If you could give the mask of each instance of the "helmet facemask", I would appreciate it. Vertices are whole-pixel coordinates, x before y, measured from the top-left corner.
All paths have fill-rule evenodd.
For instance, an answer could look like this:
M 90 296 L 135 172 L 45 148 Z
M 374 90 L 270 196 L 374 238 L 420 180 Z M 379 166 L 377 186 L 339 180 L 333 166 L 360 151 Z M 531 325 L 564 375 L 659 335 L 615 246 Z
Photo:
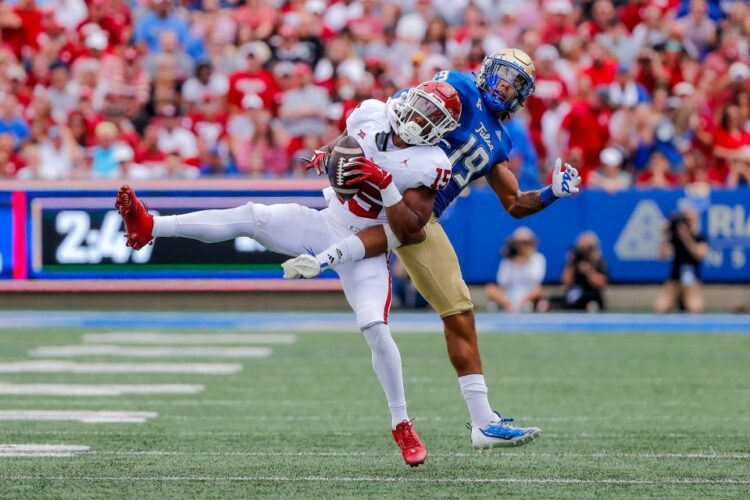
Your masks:
M 484 60 L 480 73 L 477 77 L 477 86 L 483 93 L 484 100 L 489 109 L 496 112 L 511 114 L 520 109 L 524 102 L 534 92 L 534 83 L 532 79 L 525 71 L 508 61 L 493 57 L 489 57 Z
M 415 86 L 408 92 L 396 115 L 396 124 L 395 131 L 404 142 L 411 145 L 435 145 L 442 139 L 444 135 L 458 127 L 458 122 L 453 117 L 440 98 Z

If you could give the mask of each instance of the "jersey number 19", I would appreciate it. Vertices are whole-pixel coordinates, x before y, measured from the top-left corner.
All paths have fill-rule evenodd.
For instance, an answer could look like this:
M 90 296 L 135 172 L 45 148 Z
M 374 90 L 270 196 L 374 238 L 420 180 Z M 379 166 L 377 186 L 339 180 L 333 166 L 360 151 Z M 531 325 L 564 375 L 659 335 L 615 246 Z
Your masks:
M 458 172 L 457 168 L 459 160 L 463 159 L 462 164 L 466 172 L 457 173 L 454 177 L 460 188 L 465 187 L 472 179 L 474 175 L 482 171 L 488 164 L 490 160 L 489 154 L 483 146 L 475 147 L 478 141 L 475 135 L 471 135 L 466 143 L 461 148 L 456 150 L 450 155 L 449 160 L 453 166 L 454 171 Z

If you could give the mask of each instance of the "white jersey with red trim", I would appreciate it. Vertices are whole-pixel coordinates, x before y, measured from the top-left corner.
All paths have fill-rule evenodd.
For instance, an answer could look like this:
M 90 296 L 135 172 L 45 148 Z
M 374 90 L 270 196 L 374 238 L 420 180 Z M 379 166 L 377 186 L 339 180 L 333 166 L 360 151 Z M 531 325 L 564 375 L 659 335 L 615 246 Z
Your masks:
M 437 146 L 412 146 L 405 148 L 399 148 L 393 144 L 393 133 L 387 116 L 385 103 L 374 99 L 370 99 L 362 102 L 350 115 L 347 120 L 347 134 L 357 140 L 367 158 L 392 175 L 394 184 L 402 194 L 409 189 L 424 186 L 437 190 L 445 188 L 451 177 L 451 163 L 442 149 Z M 325 188 L 324 193 L 333 214 L 339 221 L 358 230 L 373 225 L 387 223 L 386 213 L 383 207 L 379 189 L 372 184 L 364 183 L 358 194 L 348 200 L 341 200 L 333 192 L 332 188 Z

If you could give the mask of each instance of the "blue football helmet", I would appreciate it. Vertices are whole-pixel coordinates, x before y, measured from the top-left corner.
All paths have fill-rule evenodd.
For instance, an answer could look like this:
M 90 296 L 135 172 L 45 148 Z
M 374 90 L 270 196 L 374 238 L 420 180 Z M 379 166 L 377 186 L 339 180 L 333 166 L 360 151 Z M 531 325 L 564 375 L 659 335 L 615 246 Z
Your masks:
M 534 91 L 535 70 L 534 65 L 530 57 L 520 49 L 509 48 L 499 50 L 484 58 L 476 83 L 487 108 L 493 111 L 510 115 L 519 109 L 525 101 Z

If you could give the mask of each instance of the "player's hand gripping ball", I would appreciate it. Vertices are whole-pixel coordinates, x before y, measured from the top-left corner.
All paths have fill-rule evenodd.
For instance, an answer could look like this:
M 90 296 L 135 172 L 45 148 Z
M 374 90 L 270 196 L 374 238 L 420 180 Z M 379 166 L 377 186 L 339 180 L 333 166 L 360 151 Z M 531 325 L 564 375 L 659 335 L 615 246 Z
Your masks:
M 350 136 L 346 136 L 337 142 L 328 159 L 328 167 L 327 171 L 330 184 L 334 191 L 343 199 L 348 199 L 354 196 L 359 190 L 363 182 L 361 181 L 350 183 L 353 177 L 357 177 L 357 172 L 346 164 L 354 159 L 365 155 L 356 139 Z

